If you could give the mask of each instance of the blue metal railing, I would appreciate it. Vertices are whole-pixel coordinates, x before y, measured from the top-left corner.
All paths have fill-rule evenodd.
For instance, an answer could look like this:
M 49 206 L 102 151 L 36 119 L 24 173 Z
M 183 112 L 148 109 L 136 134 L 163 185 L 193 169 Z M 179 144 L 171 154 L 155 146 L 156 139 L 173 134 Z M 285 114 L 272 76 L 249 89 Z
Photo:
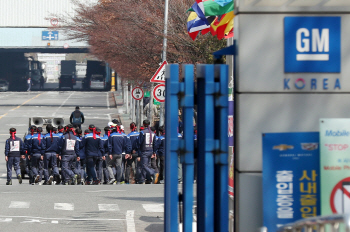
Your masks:
M 194 198 L 193 191 L 194 169 L 194 128 L 193 121 L 195 96 L 197 101 L 197 116 L 198 145 L 197 164 L 198 168 L 197 183 L 197 231 L 205 232 L 222 231 L 228 232 L 228 105 L 228 65 L 197 65 L 197 95 L 194 94 L 194 65 L 182 65 L 183 81 L 179 82 L 179 65 L 172 64 L 166 66 L 166 114 L 165 129 L 166 133 L 165 176 L 165 232 L 179 231 L 179 219 L 178 214 L 179 210 L 178 171 L 178 156 L 180 156 L 180 162 L 183 168 L 183 186 L 182 197 L 183 203 L 179 215 L 183 215 L 182 231 L 192 231 Z M 183 139 L 179 140 L 178 135 L 178 107 L 183 107 L 183 122 L 184 128 Z

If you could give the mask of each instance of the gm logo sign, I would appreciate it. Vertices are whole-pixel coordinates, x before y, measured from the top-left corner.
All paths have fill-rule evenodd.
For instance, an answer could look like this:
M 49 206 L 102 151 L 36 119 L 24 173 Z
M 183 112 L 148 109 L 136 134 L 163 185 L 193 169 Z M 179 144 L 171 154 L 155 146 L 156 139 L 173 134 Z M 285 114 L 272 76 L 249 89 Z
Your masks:
M 284 17 L 284 32 L 285 66 L 285 72 L 290 73 L 310 73 L 339 73 L 341 70 L 341 17 Z

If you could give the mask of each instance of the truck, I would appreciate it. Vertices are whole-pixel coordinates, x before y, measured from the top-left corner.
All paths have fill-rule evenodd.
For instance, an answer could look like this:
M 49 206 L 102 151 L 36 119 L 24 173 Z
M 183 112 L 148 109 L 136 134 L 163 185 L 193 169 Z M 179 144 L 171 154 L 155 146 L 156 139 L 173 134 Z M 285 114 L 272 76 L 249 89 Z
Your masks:
M 102 61 L 88 60 L 87 63 L 86 75 L 83 81 L 83 88 L 87 90 L 95 89 L 100 90 L 106 90 L 110 85 L 110 77 L 109 79 L 110 70 L 108 66 L 105 62 Z
M 59 80 L 59 89 L 61 89 L 63 87 L 70 87 L 72 90 L 73 88 L 73 87 L 76 83 L 76 61 L 74 60 L 62 60 L 61 63 L 61 68 Z

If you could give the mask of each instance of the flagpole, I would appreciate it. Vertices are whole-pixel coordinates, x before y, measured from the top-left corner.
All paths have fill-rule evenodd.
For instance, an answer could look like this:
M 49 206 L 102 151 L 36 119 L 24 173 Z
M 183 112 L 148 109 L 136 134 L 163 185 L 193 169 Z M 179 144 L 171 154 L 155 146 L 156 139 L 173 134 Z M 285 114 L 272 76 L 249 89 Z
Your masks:
M 162 60 L 163 62 L 166 61 L 167 40 L 167 35 L 168 17 L 168 10 L 169 0 L 165 0 L 165 4 L 164 19 L 164 32 L 163 43 Z M 164 124 L 165 110 L 165 104 L 162 102 L 160 106 L 160 113 L 159 126 L 165 125 Z

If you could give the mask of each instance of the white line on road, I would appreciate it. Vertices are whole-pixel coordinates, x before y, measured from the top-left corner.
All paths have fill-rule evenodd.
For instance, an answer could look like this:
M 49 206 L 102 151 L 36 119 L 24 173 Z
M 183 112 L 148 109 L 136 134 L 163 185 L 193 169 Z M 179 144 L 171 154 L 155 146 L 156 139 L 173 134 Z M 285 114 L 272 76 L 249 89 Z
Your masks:
M 127 230 L 127 232 L 136 232 L 134 218 L 134 210 L 128 210 L 126 214 Z
M 118 211 L 120 210 L 118 204 L 98 204 L 99 210 L 100 211 Z
M 0 175 L 3 177 L 7 176 L 7 174 L 5 173 Z
M 12 218 L 0 218 L 0 222 L 12 222 Z
M 103 219 L 95 218 L 47 218 L 41 217 L 23 216 L 10 216 L 0 215 L 0 218 L 23 218 L 34 219 L 51 220 L 55 220 L 72 221 L 125 221 L 125 219 L 115 219 L 110 218 L 112 219 L 101 218 Z
M 107 109 L 110 109 L 109 98 L 109 92 L 106 93 L 107 99 Z
M 54 209 L 57 210 L 74 210 L 74 204 L 70 203 L 54 203 Z
M 85 191 L 88 192 L 92 193 L 105 192 L 114 192 L 125 191 L 127 190 L 98 190 L 94 191 Z
M 160 213 L 164 212 L 164 204 L 142 204 L 143 208 L 147 211 L 145 212 L 153 212 Z
M 30 204 L 30 202 L 13 201 L 11 201 L 11 202 L 11 203 L 9 207 L 10 208 L 29 208 Z
M 58 224 L 58 221 L 54 220 L 52 220 L 51 223 L 56 224 Z
M 56 110 L 52 115 L 52 116 L 56 116 L 55 115 L 59 110 L 66 102 L 75 92 L 72 92 L 67 98 L 60 106 L 60 107 L 56 109 Z

